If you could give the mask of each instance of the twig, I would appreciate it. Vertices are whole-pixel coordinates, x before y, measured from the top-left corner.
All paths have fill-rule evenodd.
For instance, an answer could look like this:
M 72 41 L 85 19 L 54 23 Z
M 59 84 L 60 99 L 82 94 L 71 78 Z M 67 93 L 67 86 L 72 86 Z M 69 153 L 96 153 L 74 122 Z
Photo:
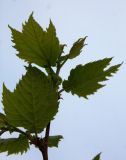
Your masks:
M 50 129 L 50 121 L 49 124 L 47 126 L 45 134 L 45 137 L 44 140 L 45 138 L 44 142 L 47 146 L 48 148 L 48 141 Z

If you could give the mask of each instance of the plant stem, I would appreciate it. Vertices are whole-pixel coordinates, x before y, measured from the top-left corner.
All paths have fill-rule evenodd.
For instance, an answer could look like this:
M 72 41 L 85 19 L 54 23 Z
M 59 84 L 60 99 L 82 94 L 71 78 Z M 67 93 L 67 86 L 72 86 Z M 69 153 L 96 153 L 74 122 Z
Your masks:
M 23 131 L 18 128 L 14 127 L 13 127 L 15 132 L 21 133 L 22 134 L 26 136 L 27 138 L 28 135 Z
M 43 160 L 48 160 L 48 142 L 50 130 L 50 122 L 49 122 L 46 128 L 44 140 L 42 143 L 42 146 L 40 141 L 40 146 L 38 145 L 40 151 L 41 151 L 43 158 Z M 59 75 L 60 69 L 60 64 L 58 64 L 57 67 L 56 73 L 54 72 L 52 68 L 50 67 L 52 66 L 48 67 L 49 71 L 48 74 L 50 74 L 52 78 L 53 81 L 53 78 L 52 73 L 54 73 L 57 75 Z
M 44 149 L 40 152 L 42 152 L 43 160 L 48 160 L 48 150 L 46 148 L 42 148 Z
M 43 145 L 39 148 L 42 154 L 43 158 L 43 160 L 48 160 L 48 142 L 50 129 L 50 121 L 46 128 L 44 140 Z
M 56 75 L 59 75 L 60 70 L 67 61 L 69 59 L 68 55 L 65 60 L 64 60 L 62 64 L 58 64 L 57 67 Z
M 69 58 L 69 56 L 67 56 L 67 57 L 63 62 L 60 67 L 61 69 L 65 63 L 66 63 Z
M 45 136 L 45 142 L 44 142 L 48 147 L 48 141 L 50 129 L 50 121 L 49 124 L 47 126 Z
M 31 141 L 31 135 L 26 132 L 25 132 L 18 128 L 12 125 L 8 124 L 8 126 L 12 127 L 14 130 L 14 131 L 24 135 L 25 136 Z
M 60 66 L 58 65 L 56 73 L 56 75 L 59 75 L 60 70 Z

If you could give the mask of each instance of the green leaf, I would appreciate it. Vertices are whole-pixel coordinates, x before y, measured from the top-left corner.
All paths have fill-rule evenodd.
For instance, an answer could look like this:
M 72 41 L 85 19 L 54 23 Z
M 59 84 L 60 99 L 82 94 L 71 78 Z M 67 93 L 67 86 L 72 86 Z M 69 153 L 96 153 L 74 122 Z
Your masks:
M 95 93 L 96 91 L 104 86 L 106 86 L 100 83 L 100 82 L 108 80 L 107 77 L 111 77 L 114 72 L 115 74 L 118 70 L 121 64 L 116 65 L 111 67 L 107 69 L 105 69 L 109 64 L 112 59 L 113 58 L 106 58 L 101 60 L 100 60 L 83 65 L 79 65 L 74 69 L 71 70 L 70 75 L 68 78 L 68 80 L 65 80 L 63 83 L 63 87 L 66 92 L 70 92 L 70 90 L 72 94 L 76 94 L 80 97 L 88 98 L 87 97 L 87 96 Z
M 20 153 L 22 154 L 28 150 L 29 148 L 29 144 L 27 138 L 23 135 L 21 135 L 17 138 L 2 139 L 0 139 L 0 153 L 3 152 L 7 152 L 9 156 L 11 154 L 16 154 Z
M 95 156 L 92 160 L 100 160 L 101 153 L 99 153 L 99 154 Z
M 71 59 L 72 59 L 76 57 L 81 53 L 82 49 L 85 45 L 86 44 L 84 44 L 87 37 L 83 38 L 81 38 L 76 41 L 73 45 L 68 56 L 70 60 Z
M 54 66 L 56 65 L 56 61 L 60 53 L 60 46 L 58 38 L 56 36 L 56 31 L 54 26 L 51 20 L 49 26 L 45 32 L 41 27 L 35 20 L 33 17 L 33 15 L 31 14 L 27 22 L 23 25 L 23 29 L 22 32 L 20 32 L 16 30 L 9 26 L 12 32 L 12 40 L 14 43 L 15 44 L 14 47 L 18 52 L 17 56 L 26 61 L 30 63 L 34 63 L 42 67 L 49 66 Z
M 63 140 L 63 136 L 59 135 L 55 136 L 49 136 L 48 145 L 50 147 L 58 147 L 58 145 L 61 140 L 62 138 Z
M 72 59 L 76 57 L 81 53 L 82 49 L 86 44 L 84 44 L 87 37 L 83 38 L 78 39 L 76 42 L 75 42 L 70 50 L 69 54 L 64 55 L 59 58 L 59 60 L 60 62 L 65 61 L 69 60 L 67 59 Z
M 19 85 L 18 83 L 14 92 L 10 92 L 5 86 L 4 84 L 3 89 L 3 101 L 4 109 L 7 119 L 9 123 L 16 127 L 23 127 L 29 131 L 34 133 L 39 132 L 41 132 L 53 118 L 56 114 L 58 110 L 58 97 L 56 92 L 52 85 L 52 83 L 50 82 L 45 74 L 35 67 L 29 67 L 28 66 L 26 75 L 22 77 L 22 80 L 20 80 Z

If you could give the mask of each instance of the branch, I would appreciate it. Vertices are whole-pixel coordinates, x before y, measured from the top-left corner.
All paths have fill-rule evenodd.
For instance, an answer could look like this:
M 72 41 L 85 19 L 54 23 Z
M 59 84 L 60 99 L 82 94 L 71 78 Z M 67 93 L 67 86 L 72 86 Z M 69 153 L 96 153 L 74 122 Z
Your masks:
M 68 55 L 67 57 L 63 62 L 63 63 L 59 65 L 58 63 L 56 74 L 59 75 L 60 70 L 67 61 L 69 59 Z
M 38 142 L 40 142 L 38 147 L 39 147 L 40 150 L 42 154 L 43 158 L 43 160 L 48 160 L 48 141 L 50 129 L 50 121 L 46 128 L 44 141 L 41 146 L 41 141 Z
M 30 134 L 27 133 L 16 127 L 12 125 L 8 124 L 8 126 L 12 127 L 14 131 L 20 133 L 24 135 L 30 140 L 31 140 L 31 138 Z M 9 131 L 9 130 L 8 129 L 8 131 Z
M 69 56 L 67 56 L 67 57 L 61 65 L 60 68 L 62 68 L 62 66 L 66 63 L 69 58 Z
M 48 147 L 48 141 L 50 129 L 50 121 L 49 124 L 47 126 L 45 134 L 44 142 L 47 147 Z
M 57 65 L 56 75 L 60 75 L 59 74 L 61 68 L 59 62 Z

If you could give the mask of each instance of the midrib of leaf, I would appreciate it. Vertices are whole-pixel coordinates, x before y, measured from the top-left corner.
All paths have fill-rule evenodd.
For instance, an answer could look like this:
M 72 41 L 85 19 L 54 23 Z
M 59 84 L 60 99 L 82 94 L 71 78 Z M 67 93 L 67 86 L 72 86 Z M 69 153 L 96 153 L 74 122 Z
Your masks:
M 53 32 L 51 36 L 51 41 L 52 45 L 51 45 L 50 50 L 51 56 L 50 54 L 50 59 L 54 59 L 52 57 L 53 55 L 52 50 L 52 46 L 54 44 L 54 37 Z M 56 39 L 57 41 L 57 36 Z
M 26 97 L 27 96 L 23 96 L 25 95 L 20 91 L 21 96 L 22 96 L 25 101 L 29 104 L 30 103 Z M 25 89 L 27 93 L 28 92 L 26 88 L 24 86 L 24 91 Z M 27 107 L 26 107 L 26 109 L 30 109 Z M 20 90 L 20 86 L 19 89 Z M 25 80 L 25 82 L 26 82 L 26 81 Z M 27 104 L 26 103 L 26 105 L 27 105 Z M 29 111 L 30 111 L 31 110 L 29 110 Z
M 44 54 L 44 59 L 45 57 L 47 61 L 47 58 L 44 52 L 43 51 L 43 50 L 39 42 L 39 40 L 36 33 L 33 22 L 32 21 L 32 26 L 35 36 L 36 39 L 38 43 L 38 45 L 42 53 L 41 56 L 42 56 L 43 59 L 43 57 L 42 54 Z M 43 32 L 44 32 L 44 31 L 43 30 Z M 44 34 L 44 36 L 45 36 L 45 35 Z
M 33 125 L 35 132 L 36 133 L 37 133 L 36 124 L 35 126 L 36 122 L 35 117 L 34 112 L 35 114 L 35 107 L 34 109 L 35 106 L 33 92 L 34 92 L 33 87 L 34 80 L 33 79 L 33 75 L 32 77 L 32 91 L 31 95 L 32 99 L 32 104 L 33 108 L 32 106 L 33 110 L 33 113 L 32 111 L 33 115 L 32 113 L 33 117 L 33 121 L 34 121 Z
M 26 40 L 25 42 L 23 38 L 24 43 L 27 43 L 27 45 L 29 48 L 29 49 L 34 51 L 37 55 L 37 57 L 38 55 L 40 59 L 43 58 L 42 55 L 38 54 L 38 52 L 32 48 L 31 47 L 27 42 Z M 29 55 L 26 56 L 31 57 Z M 34 56 L 36 59 L 35 55 Z
M 31 46 L 27 43 L 27 41 L 25 41 L 25 38 L 23 38 L 24 43 L 27 43 L 27 45 L 29 47 L 30 50 L 34 50 L 34 52 L 36 53 L 37 56 L 39 56 L 40 59 L 46 58 L 42 56 L 42 54 L 39 54 L 40 53 L 33 49 L 33 48 L 31 48 Z M 32 23 L 32 28 L 35 34 L 34 34 L 35 38 L 36 38 L 37 44 L 38 44 L 39 48 L 43 54 L 42 49 L 39 43 L 39 41 L 37 37 L 36 32 Z M 27 29 L 27 32 L 29 32 L 29 34 L 31 34 Z M 25 33 L 23 32 L 24 35 Z M 36 56 L 34 55 L 34 56 Z M 27 56 L 28 56 L 28 55 Z M 36 58 L 36 57 L 35 57 Z
M 79 84 L 80 87 L 76 87 L 79 88 L 77 89 L 82 88 L 83 85 L 84 87 L 89 85 L 90 83 L 94 84 L 92 83 L 97 83 L 103 86 L 105 86 L 99 83 L 99 82 L 106 81 L 108 79 L 104 80 L 101 80 L 98 82 L 99 78 L 101 78 L 105 75 L 103 74 L 98 74 L 98 76 L 94 78 L 89 80 L 86 82 L 82 84 L 81 83 L 81 87 Z

